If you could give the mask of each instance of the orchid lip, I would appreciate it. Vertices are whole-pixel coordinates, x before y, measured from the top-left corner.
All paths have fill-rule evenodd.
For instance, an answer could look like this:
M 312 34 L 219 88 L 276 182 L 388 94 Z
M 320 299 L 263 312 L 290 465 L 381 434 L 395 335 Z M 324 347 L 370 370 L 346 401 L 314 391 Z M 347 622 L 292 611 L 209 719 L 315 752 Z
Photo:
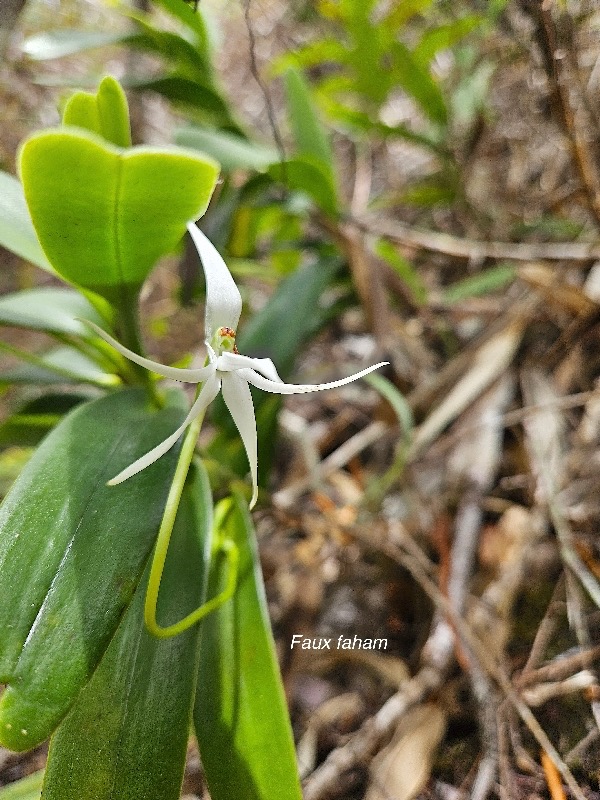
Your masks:
M 224 261 L 212 244 L 194 223 L 188 223 L 188 229 L 201 258 L 206 280 L 205 341 L 209 363 L 198 370 L 164 366 L 134 353 L 93 323 L 86 322 L 99 336 L 126 358 L 166 378 L 203 385 L 187 416 L 176 431 L 108 482 L 112 485 L 119 484 L 146 468 L 171 449 L 193 421 L 203 414 L 220 391 L 241 436 L 249 463 L 253 491 L 250 508 L 255 505 L 257 498 L 257 430 L 250 385 L 271 393 L 294 394 L 313 392 L 341 387 L 389 363 L 383 361 L 351 376 L 327 383 L 298 385 L 283 383 L 273 362 L 266 358 L 253 358 L 239 354 L 235 345 L 236 328 L 241 314 L 241 296 Z

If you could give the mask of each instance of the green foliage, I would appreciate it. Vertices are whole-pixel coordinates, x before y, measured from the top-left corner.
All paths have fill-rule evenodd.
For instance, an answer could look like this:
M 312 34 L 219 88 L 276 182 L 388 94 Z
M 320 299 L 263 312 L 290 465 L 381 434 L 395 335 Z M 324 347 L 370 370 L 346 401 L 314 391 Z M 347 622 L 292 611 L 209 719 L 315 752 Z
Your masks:
M 20 158 L 20 169 L 26 197 L 37 234 L 47 256 L 58 273 L 67 280 L 97 293 L 118 305 L 121 297 L 135 295 L 160 256 L 172 250 L 183 236 L 186 222 L 204 213 L 214 187 L 218 170 L 214 162 L 187 152 L 165 151 L 140 147 L 122 150 L 91 134 L 78 129 L 63 128 L 34 134 L 23 145 Z
M 322 164 L 324 170 L 328 172 L 333 181 L 333 157 L 330 144 L 324 131 L 319 121 L 311 99 L 308 85 L 299 71 L 291 68 L 286 71 L 285 80 L 288 112 L 297 152 L 299 156 L 307 156 Z
M 76 797 L 80 800 L 139 800 L 144 797 L 177 800 L 180 795 L 194 694 L 200 634 L 198 626 L 170 639 L 155 639 L 144 629 L 143 610 L 147 573 L 92 679 L 79 696 L 72 710 L 53 736 L 44 785 L 44 799 L 55 800 Z M 167 623 L 179 619 L 202 602 L 206 592 L 206 570 L 211 550 L 212 499 L 204 470 L 196 466 L 185 489 L 177 515 L 173 537 L 163 577 L 159 602 L 159 617 Z
M 70 383 L 85 383 L 104 388 L 112 387 L 119 384 L 120 380 L 114 372 L 108 371 L 95 360 L 71 346 L 56 347 L 39 356 L 18 348 L 8 346 L 0 343 L 0 350 L 4 350 L 23 360 L 24 364 L 3 370 L 0 376 L 0 385 L 15 384 L 45 384 Z
M 444 289 L 442 297 L 445 303 L 452 304 L 471 297 L 486 295 L 498 290 L 504 288 L 516 278 L 516 268 L 510 264 L 502 263 L 460 281 Z
M 43 777 L 43 769 L 0 789 L 0 800 L 40 800 Z
M 90 329 L 78 321 L 83 318 L 101 325 L 102 319 L 94 307 L 80 293 L 66 288 L 45 287 L 21 291 L 0 297 L 0 325 L 5 325 L 43 331 L 50 334 L 73 335 L 86 338 L 90 336 Z
M 0 299 L 0 325 L 43 332 L 58 345 L 40 354 L 2 342 L 0 348 L 23 362 L 1 374 L 1 386 L 37 386 L 43 393 L 26 395 L 0 429 L 0 447 L 39 445 L 35 451 L 12 449 L 0 464 L 2 486 L 21 469 L 0 510 L 0 680 L 7 685 L 0 699 L 0 743 L 14 750 L 26 750 L 52 736 L 43 796 L 51 799 L 175 800 L 179 797 L 193 705 L 201 713 L 195 686 L 216 686 L 221 655 L 250 642 L 257 648 L 254 668 L 232 673 L 233 681 L 206 704 L 206 711 L 227 720 L 230 751 L 242 754 L 256 799 L 300 798 L 293 744 L 266 612 L 251 525 L 239 500 L 218 532 L 238 544 L 242 556 L 240 583 L 224 617 L 209 615 L 211 630 L 196 626 L 176 637 L 158 640 L 143 627 L 149 556 L 174 486 L 182 487 L 158 602 L 160 624 L 179 620 L 204 601 L 212 568 L 211 591 L 220 585 L 224 565 L 211 548 L 212 498 L 202 463 L 196 462 L 186 480 L 177 445 L 153 465 L 119 486 L 107 486 L 109 479 L 176 429 L 183 417 L 181 392 L 161 397 L 148 373 L 141 376 L 80 320 L 120 329 L 132 347 L 143 353 L 137 329 L 136 294 L 158 258 L 178 245 L 188 221 L 204 213 L 217 177 L 217 164 L 208 157 L 189 150 L 130 147 L 128 108 L 119 83 L 106 77 L 95 93 L 77 92 L 65 103 L 63 127 L 34 134 L 22 146 L 20 168 L 24 188 L 12 177 L 1 173 L 0 244 L 68 281 L 74 288 L 52 286 L 15 293 Z M 195 92 L 200 105 L 231 121 L 229 110 L 213 85 L 204 26 L 180 0 L 159 2 L 189 29 L 190 40 L 152 29 L 144 18 L 129 43 L 187 62 L 183 71 L 157 79 L 165 92 Z M 274 356 L 289 369 L 300 343 L 324 317 L 297 321 L 299 295 L 315 303 L 332 276 L 327 268 L 294 274 L 275 295 L 276 301 L 247 337 L 258 348 L 274 341 L 264 325 L 293 323 Z M 229 131 L 190 129 L 191 145 L 223 157 L 229 168 L 267 169 L 277 158 L 268 148 L 257 148 L 230 125 Z M 282 240 L 300 233 L 297 217 L 284 209 L 269 205 L 256 219 L 276 237 L 275 218 L 288 221 Z M 202 735 L 217 798 L 223 762 L 209 740 L 214 732 L 202 725 Z M 41 780 L 39 775 L 0 792 L 2 797 L 38 800 Z M 104 41 L 84 36 L 70 43 L 59 37 L 45 43 L 47 53 L 58 55 Z M 274 432 L 278 399 L 268 398 L 256 414 L 263 431 Z M 261 186 L 234 191 L 230 196 L 248 202 L 273 185 L 265 174 Z M 240 716 L 231 717 L 229 702 L 244 684 L 246 672 L 250 680 Z M 206 644 L 215 636 L 224 638 L 211 655 Z M 43 389 L 55 383 L 72 387 L 69 392 Z M 267 711 L 258 728 L 252 720 Z M 273 773 L 273 753 L 281 760 Z
M 0 681 L 9 684 L 0 701 L 0 743 L 16 751 L 31 748 L 49 736 L 91 676 L 134 593 L 157 530 L 177 455 L 176 449 L 132 481 L 117 487 L 106 487 L 106 481 L 174 429 L 182 418 L 179 408 L 169 406 L 158 412 L 152 410 L 143 390 L 123 391 L 77 408 L 57 426 L 28 463 L 0 509 L 0 567 L 3 577 L 0 589 Z
M 127 100 L 122 88 L 114 78 L 108 76 L 101 81 L 97 94 L 78 92 L 72 95 L 67 102 L 63 111 L 63 125 L 81 127 L 103 138 L 114 145 L 124 148 L 132 146 Z
M 81 388 L 78 392 L 64 392 L 43 394 L 32 400 L 28 400 L 24 403 L 0 425 L 0 447 L 13 446 L 30 446 L 37 445 L 46 434 L 59 423 L 62 417 L 78 405 L 91 398 Z
M 273 149 L 247 140 L 241 136 L 218 130 L 190 125 L 179 129 L 176 134 L 176 142 L 181 146 L 204 152 L 219 162 L 222 168 L 228 171 L 239 168 L 258 170 L 263 170 L 278 159 L 278 153 Z
M 21 185 L 17 179 L 7 173 L 0 171 L 0 245 L 39 267 L 48 271 L 53 271 L 40 245 L 33 227 Z
M 379 257 L 391 266 L 406 285 L 417 305 L 422 305 L 426 303 L 428 294 L 427 289 L 413 265 L 405 258 L 401 254 L 396 247 L 386 240 L 380 239 L 375 246 L 375 251 Z
M 294 748 L 269 620 L 253 525 L 242 500 L 238 499 L 227 502 L 223 526 L 227 537 L 238 546 L 240 557 L 238 585 L 232 601 L 207 617 L 202 626 L 202 645 L 200 667 L 201 680 L 198 685 L 194 715 L 194 722 L 210 794 L 214 800 L 302 800 L 297 774 Z M 224 577 L 217 569 L 213 577 L 211 594 L 216 594 L 224 583 Z

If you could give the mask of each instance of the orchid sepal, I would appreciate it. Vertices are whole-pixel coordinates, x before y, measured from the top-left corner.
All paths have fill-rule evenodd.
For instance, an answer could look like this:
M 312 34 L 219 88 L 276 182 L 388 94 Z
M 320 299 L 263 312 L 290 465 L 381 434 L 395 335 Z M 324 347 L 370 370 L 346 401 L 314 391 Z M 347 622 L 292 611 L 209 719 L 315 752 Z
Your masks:
M 193 223 L 189 223 L 188 228 L 203 264 L 206 280 L 205 341 L 209 364 L 199 369 L 187 369 L 164 366 L 130 351 L 92 322 L 86 323 L 104 340 L 126 358 L 164 377 L 191 383 L 204 383 L 186 418 L 173 434 L 110 480 L 109 485 L 121 483 L 144 469 L 163 455 L 173 446 L 188 427 L 201 416 L 220 391 L 241 436 L 249 464 L 252 487 L 251 508 L 256 504 L 258 494 L 257 433 L 250 385 L 268 392 L 282 394 L 299 394 L 338 388 L 361 378 L 388 363 L 381 362 L 350 376 L 332 382 L 319 384 L 287 384 L 282 381 L 272 361 L 266 358 L 254 358 L 239 354 L 235 346 L 235 331 L 241 312 L 241 296 L 225 263 L 210 241 Z

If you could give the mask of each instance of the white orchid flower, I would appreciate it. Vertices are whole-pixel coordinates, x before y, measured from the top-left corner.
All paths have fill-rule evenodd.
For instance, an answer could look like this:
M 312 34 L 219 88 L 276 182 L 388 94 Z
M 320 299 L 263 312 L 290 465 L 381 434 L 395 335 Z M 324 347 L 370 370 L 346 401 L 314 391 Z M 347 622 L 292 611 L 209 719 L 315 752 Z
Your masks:
M 267 358 L 252 358 L 239 354 L 235 345 L 236 330 L 242 307 L 240 293 L 225 263 L 213 245 L 194 223 L 188 223 L 188 228 L 201 259 L 206 279 L 205 339 L 209 363 L 198 369 L 168 367 L 141 356 L 125 347 L 92 322 L 86 322 L 100 337 L 129 360 L 166 378 L 203 385 L 184 422 L 165 440 L 129 466 L 109 481 L 110 486 L 119 484 L 146 468 L 172 448 L 190 424 L 204 412 L 220 391 L 241 436 L 249 463 L 253 490 L 250 509 L 257 501 L 257 434 L 254 410 L 249 385 L 277 394 L 297 394 L 337 388 L 354 381 L 387 364 L 381 362 L 348 377 L 328 383 L 312 385 L 296 385 L 283 383 L 272 361 Z

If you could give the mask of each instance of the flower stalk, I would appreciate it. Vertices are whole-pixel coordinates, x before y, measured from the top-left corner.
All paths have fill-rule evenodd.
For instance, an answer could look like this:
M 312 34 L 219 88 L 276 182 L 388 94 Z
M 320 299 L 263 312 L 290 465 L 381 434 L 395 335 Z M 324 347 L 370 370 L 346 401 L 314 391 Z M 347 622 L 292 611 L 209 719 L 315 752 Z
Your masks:
M 184 486 L 194 454 L 197 440 L 204 417 L 204 411 L 190 425 L 185 436 L 173 479 L 167 499 L 153 556 L 144 607 L 144 620 L 147 630 L 156 638 L 169 638 L 184 632 L 230 599 L 236 588 L 239 557 L 237 546 L 231 541 L 219 535 L 213 548 L 213 559 L 221 551 L 228 561 L 229 571 L 226 587 L 219 595 L 205 602 L 195 610 L 176 623 L 162 627 L 157 620 L 157 605 L 161 582 L 171 537 Z

